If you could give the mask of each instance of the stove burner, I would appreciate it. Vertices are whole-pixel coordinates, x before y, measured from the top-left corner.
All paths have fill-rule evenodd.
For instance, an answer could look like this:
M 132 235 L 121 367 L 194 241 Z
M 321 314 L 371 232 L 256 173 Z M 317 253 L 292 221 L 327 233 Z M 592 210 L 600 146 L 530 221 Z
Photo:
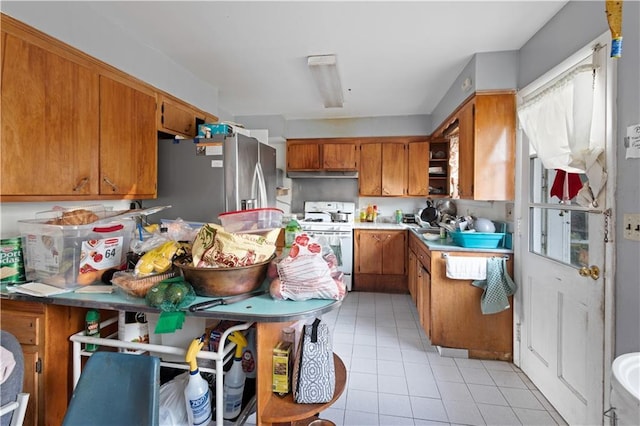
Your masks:
M 312 222 L 316 223 L 320 222 L 324 222 L 325 221 L 321 218 L 307 218 L 302 221 L 307 222 Z

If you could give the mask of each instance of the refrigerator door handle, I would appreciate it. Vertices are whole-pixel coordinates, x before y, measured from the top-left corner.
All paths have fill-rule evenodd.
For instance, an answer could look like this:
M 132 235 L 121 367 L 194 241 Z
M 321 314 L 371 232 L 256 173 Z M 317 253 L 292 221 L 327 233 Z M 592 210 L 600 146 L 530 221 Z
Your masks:
M 266 185 L 263 171 L 260 163 L 257 163 L 256 168 L 258 173 L 258 177 L 259 193 L 258 202 L 261 208 L 264 208 L 268 207 L 268 201 L 267 196 Z
M 262 168 L 260 163 L 256 163 L 251 188 L 252 186 L 252 198 L 257 200 L 257 207 L 262 208 L 267 207 L 268 202 L 266 192 L 266 187 L 263 173 Z

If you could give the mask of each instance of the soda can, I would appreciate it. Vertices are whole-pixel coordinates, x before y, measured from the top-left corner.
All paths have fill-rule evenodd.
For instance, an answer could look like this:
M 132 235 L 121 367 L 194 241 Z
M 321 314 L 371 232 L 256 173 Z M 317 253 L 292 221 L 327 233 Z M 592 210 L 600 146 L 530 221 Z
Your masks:
M 397 210 L 395 211 L 395 215 L 396 223 L 398 224 L 402 223 L 403 216 L 403 212 L 401 210 Z

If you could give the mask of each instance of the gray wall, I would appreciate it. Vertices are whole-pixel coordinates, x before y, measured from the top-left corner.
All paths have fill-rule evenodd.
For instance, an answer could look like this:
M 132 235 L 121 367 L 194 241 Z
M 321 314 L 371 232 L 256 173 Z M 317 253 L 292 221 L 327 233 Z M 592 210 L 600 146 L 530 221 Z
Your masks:
M 477 53 L 472 57 L 438 104 L 431 115 L 433 127 L 432 132 L 438 126 L 471 94 L 476 91 L 510 89 L 516 89 L 517 85 L 518 51 L 505 51 L 499 52 Z M 467 78 L 471 80 L 471 85 L 463 91 L 462 84 Z
M 626 134 L 626 127 L 640 122 L 640 3 L 627 1 L 623 7 L 623 56 L 618 60 L 617 99 L 617 157 L 616 170 L 609 173 L 617 180 L 616 203 L 613 209 L 618 226 L 614 238 L 616 257 L 615 279 L 616 321 L 615 332 L 616 338 L 615 355 L 640 351 L 640 269 L 638 261 L 640 257 L 640 243 L 623 239 L 622 219 L 624 213 L 640 213 L 640 159 L 625 159 L 623 138 Z M 607 30 L 603 1 L 594 2 L 572 1 L 566 6 L 521 48 L 518 81 L 518 87 L 523 88 Z

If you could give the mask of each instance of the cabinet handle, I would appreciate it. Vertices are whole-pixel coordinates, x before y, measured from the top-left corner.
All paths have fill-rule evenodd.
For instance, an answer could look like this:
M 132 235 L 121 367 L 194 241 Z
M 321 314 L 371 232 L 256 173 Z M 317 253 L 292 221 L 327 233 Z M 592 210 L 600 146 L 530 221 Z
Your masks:
M 110 186 L 111 186 L 113 192 L 116 192 L 118 189 L 117 185 L 111 181 L 108 177 L 105 176 L 102 180 Z
M 79 183 L 73 188 L 73 191 L 76 192 L 80 191 L 89 181 L 90 180 L 86 177 L 82 179 L 81 179 Z

